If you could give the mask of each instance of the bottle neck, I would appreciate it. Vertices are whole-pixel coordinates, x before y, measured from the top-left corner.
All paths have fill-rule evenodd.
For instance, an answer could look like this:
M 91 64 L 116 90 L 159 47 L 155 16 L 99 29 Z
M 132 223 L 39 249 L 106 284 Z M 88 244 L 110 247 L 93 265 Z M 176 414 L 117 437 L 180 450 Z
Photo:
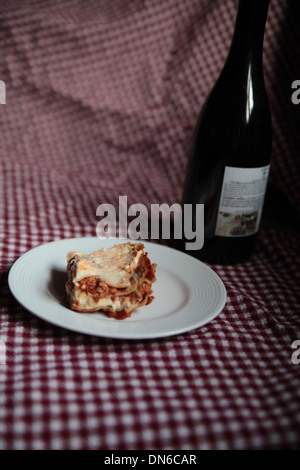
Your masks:
M 245 60 L 248 62 L 254 59 L 258 62 L 262 62 L 263 42 L 265 27 L 269 4 L 269 0 L 239 0 L 238 8 L 233 37 L 228 57 L 228 61 L 232 60 L 236 60 L 244 62 Z

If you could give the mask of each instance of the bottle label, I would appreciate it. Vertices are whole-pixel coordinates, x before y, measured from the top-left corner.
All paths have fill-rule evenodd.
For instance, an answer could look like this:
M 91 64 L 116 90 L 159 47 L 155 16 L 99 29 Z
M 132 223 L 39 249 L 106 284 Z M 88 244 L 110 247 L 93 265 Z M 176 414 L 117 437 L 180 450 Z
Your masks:
M 258 168 L 239 168 L 226 166 L 224 176 L 216 227 L 215 234 L 219 236 L 233 237 L 238 236 L 248 236 L 257 232 L 259 228 L 265 194 L 269 172 L 270 165 Z

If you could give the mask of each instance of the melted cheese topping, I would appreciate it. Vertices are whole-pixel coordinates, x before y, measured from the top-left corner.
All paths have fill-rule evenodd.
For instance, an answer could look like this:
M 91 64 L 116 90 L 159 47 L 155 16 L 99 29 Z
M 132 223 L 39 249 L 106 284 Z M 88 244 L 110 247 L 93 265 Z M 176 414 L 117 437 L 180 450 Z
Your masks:
M 75 283 L 87 277 L 96 276 L 111 286 L 122 288 L 130 286 L 139 276 L 137 269 L 143 256 L 143 245 L 136 244 L 137 249 L 133 249 L 130 243 L 116 245 L 111 248 L 104 248 L 87 255 L 80 252 L 68 252 L 67 257 L 68 264 L 74 262 L 74 271 L 73 282 Z

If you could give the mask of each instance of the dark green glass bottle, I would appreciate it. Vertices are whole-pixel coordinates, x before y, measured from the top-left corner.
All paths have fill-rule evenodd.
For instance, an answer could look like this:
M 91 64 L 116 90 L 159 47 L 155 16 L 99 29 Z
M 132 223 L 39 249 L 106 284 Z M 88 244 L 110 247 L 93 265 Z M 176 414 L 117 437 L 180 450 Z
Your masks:
M 272 135 L 271 116 L 265 87 L 263 69 L 263 39 L 269 4 L 269 0 L 240 0 L 239 2 L 233 38 L 228 56 L 220 76 L 208 97 L 201 112 L 194 131 L 189 157 L 182 199 L 182 204 L 192 204 L 195 210 L 196 204 L 204 204 L 204 247 L 199 250 L 189 250 L 190 254 L 206 262 L 216 264 L 234 264 L 248 260 L 254 251 L 256 238 L 260 223 L 270 163 Z M 184 250 L 186 241 L 184 237 L 179 243 L 179 247 Z M 197 224 L 193 219 L 193 227 L 195 231 Z

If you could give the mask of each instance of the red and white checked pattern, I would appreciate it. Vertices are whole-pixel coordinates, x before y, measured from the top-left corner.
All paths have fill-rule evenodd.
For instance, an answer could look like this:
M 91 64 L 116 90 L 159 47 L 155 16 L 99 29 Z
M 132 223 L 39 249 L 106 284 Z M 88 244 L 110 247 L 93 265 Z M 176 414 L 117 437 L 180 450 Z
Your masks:
M 67 237 L 96 235 L 96 207 L 102 203 L 118 204 L 119 195 L 128 195 L 128 203 L 175 203 L 180 199 L 186 161 L 186 153 L 195 119 L 222 66 L 229 46 L 235 15 L 235 0 L 197 0 L 105 1 L 73 2 L 69 0 L 46 2 L 36 0 L 1 2 L 0 13 L 3 19 L 0 35 L 1 54 L 0 77 L 7 85 L 7 105 L 1 105 L 0 174 L 1 181 L 0 232 L 1 301 L 0 338 L 6 344 L 6 364 L 0 364 L 0 449 L 206 449 L 299 448 L 299 390 L 300 366 L 292 362 L 292 342 L 300 337 L 299 303 L 299 237 L 292 231 L 266 228 L 261 231 L 256 254 L 251 262 L 235 267 L 214 267 L 227 286 L 228 300 L 225 309 L 214 321 L 200 329 L 177 337 L 148 341 L 116 341 L 85 336 L 59 329 L 29 314 L 10 295 L 7 284 L 7 273 L 12 263 L 25 251 L 42 243 Z M 295 208 L 299 197 L 299 180 L 297 173 L 299 140 L 298 109 L 291 101 L 291 84 L 297 77 L 298 0 L 288 3 L 272 0 L 265 35 L 265 76 L 273 114 L 274 140 L 271 179 L 288 197 Z

